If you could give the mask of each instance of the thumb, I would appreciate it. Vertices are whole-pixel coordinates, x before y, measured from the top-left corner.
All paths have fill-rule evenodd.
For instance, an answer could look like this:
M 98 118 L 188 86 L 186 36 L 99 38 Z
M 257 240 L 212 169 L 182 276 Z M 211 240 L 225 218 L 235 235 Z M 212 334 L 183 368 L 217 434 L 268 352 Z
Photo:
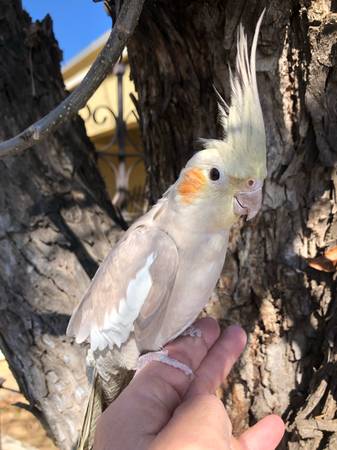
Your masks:
M 247 430 L 239 437 L 238 441 L 240 445 L 238 449 L 247 450 L 274 450 L 280 442 L 284 434 L 285 428 L 284 423 L 280 417 L 276 415 L 269 415 L 264 418 Z

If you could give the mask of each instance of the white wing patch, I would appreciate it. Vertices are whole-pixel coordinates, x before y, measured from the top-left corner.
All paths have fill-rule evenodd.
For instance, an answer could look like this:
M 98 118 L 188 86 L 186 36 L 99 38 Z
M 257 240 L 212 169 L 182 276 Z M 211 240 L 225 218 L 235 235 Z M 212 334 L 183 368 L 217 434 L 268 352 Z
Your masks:
M 108 345 L 111 349 L 115 344 L 119 347 L 127 340 L 131 331 L 133 331 L 133 325 L 151 289 L 153 282 L 150 272 L 150 268 L 155 259 L 155 254 L 151 253 L 147 258 L 143 267 L 136 274 L 135 278 L 131 279 L 127 287 L 126 293 L 126 297 L 120 300 L 118 310 L 113 309 L 111 313 L 105 316 L 103 328 L 99 329 L 96 327 L 91 328 L 90 336 L 91 350 L 98 350 L 102 351 Z

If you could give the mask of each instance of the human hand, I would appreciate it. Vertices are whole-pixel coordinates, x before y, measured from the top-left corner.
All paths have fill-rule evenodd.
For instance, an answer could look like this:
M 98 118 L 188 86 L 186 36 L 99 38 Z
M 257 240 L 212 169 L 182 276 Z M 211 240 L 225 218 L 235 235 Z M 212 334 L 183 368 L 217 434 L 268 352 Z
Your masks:
M 193 379 L 185 375 L 182 371 L 159 362 L 151 362 L 137 374 L 130 384 L 100 417 L 97 426 L 94 449 L 99 450 L 214 450 L 274 450 L 284 434 L 284 425 L 281 419 L 275 415 L 267 416 L 237 438 L 233 437 L 231 423 L 222 402 L 215 396 L 215 391 L 224 380 L 245 347 L 246 335 L 240 326 L 231 326 L 220 335 L 219 325 L 213 319 L 207 318 L 199 321 L 194 325 L 202 331 L 202 337 L 183 336 L 164 347 L 169 351 L 169 356 L 182 362 L 192 368 L 195 375 Z

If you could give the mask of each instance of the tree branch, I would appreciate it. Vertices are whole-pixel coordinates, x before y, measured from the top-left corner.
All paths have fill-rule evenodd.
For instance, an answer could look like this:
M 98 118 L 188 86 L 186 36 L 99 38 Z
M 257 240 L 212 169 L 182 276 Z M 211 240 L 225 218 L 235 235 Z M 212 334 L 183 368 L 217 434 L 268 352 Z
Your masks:
M 129 38 L 132 34 L 137 24 L 145 0 L 124 0 L 116 21 L 106 44 L 81 83 L 73 92 L 54 109 L 45 116 L 33 124 L 16 136 L 10 139 L 0 143 L 0 158 L 10 155 L 17 154 L 36 143 L 41 141 L 54 131 L 64 122 L 79 111 L 87 102 L 105 78 L 119 58 Z

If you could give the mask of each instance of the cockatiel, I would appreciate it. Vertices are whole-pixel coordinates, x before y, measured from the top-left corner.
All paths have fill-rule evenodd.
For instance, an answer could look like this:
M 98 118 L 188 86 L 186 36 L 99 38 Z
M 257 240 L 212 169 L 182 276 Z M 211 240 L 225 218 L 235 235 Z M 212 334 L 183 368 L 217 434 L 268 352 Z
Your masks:
M 160 350 L 167 343 L 182 333 L 197 317 L 208 301 L 220 275 L 225 258 L 230 228 L 239 216 L 245 215 L 249 220 L 256 215 L 261 206 L 263 181 L 266 176 L 266 142 L 264 125 L 257 87 L 255 64 L 256 49 L 263 13 L 257 24 L 249 57 L 246 35 L 241 24 L 238 32 L 236 66 L 234 75 L 230 71 L 231 94 L 230 107 L 220 96 L 219 113 L 224 133 L 223 140 L 204 140 L 204 148 L 190 159 L 177 180 L 152 209 L 132 225 L 102 263 L 81 302 L 72 315 L 67 333 L 76 336 L 76 342 L 81 343 L 88 340 L 95 360 L 96 374 L 93 395 L 88 409 L 82 437 L 82 448 L 91 448 L 92 438 L 88 438 L 94 419 L 97 402 L 97 391 L 101 393 L 100 401 L 106 405 L 118 395 L 124 372 L 135 368 L 140 354 Z

